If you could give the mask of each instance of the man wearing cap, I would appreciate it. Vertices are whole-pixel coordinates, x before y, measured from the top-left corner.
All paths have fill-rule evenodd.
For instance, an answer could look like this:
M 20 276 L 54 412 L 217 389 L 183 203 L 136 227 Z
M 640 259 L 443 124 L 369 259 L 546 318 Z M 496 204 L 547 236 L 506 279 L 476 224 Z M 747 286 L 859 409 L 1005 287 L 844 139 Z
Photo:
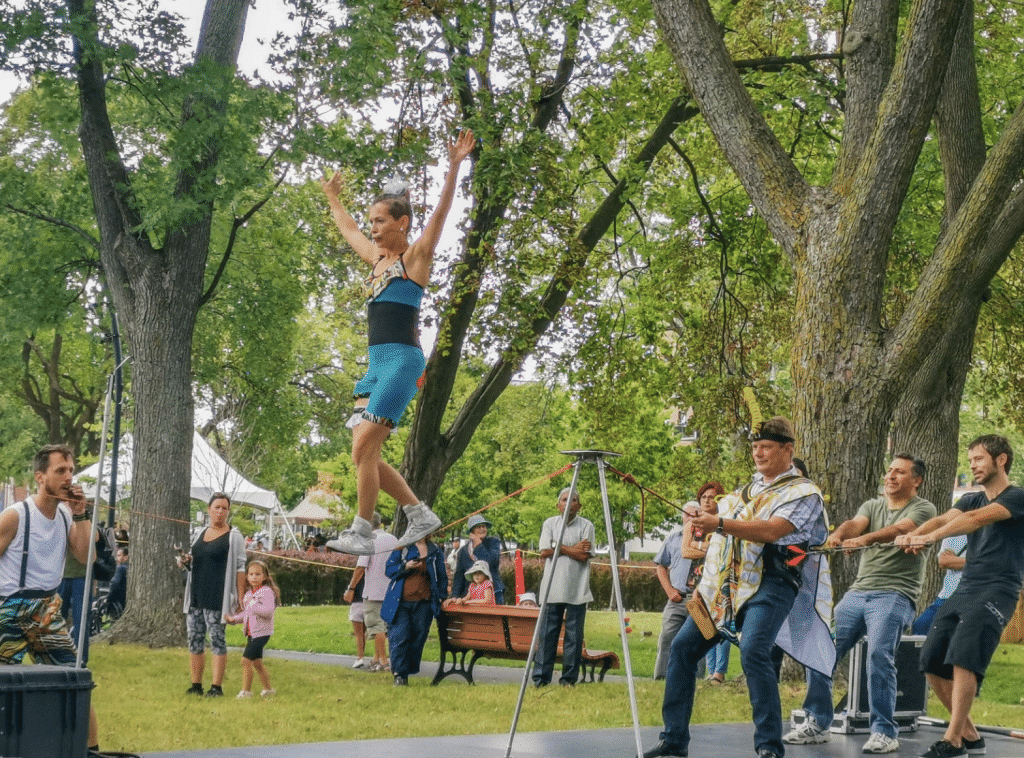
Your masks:
M 682 512 L 684 521 L 670 532 L 654 559 L 656 566 L 656 576 L 667 598 L 663 612 L 661 633 L 659 637 L 654 673 L 654 680 L 663 680 L 666 675 L 671 644 L 688 615 L 686 603 L 688 593 L 687 582 L 693 560 L 682 555 L 682 547 L 684 526 L 698 514 L 700 507 L 697 501 L 689 501 L 683 507 Z M 699 670 L 698 675 L 703 676 Z
M 568 687 L 575 686 L 579 676 L 587 602 L 594 600 L 590 588 L 590 566 L 595 530 L 593 523 L 578 515 L 581 506 L 578 493 L 569 501 L 570 487 L 559 493 L 558 506 L 560 514 L 565 514 L 566 523 L 557 557 L 555 553 L 563 516 L 552 516 L 543 523 L 540 540 L 541 556 L 545 563 L 540 591 L 543 613 L 538 622 L 541 626 L 532 676 L 535 686 L 540 687 L 551 684 L 559 637 L 564 617 L 563 666 L 559 683 Z
M 690 522 L 705 533 L 713 532 L 692 612 L 672 643 L 662 711 L 665 727 L 659 744 L 644 754 L 645 758 L 686 756 L 690 740 L 689 724 L 693 709 L 697 663 L 713 646 L 731 635 L 731 623 L 740 634 L 739 646 L 752 709 L 755 749 L 759 758 L 783 758 L 781 699 L 770 652 L 774 642 L 803 664 L 830 674 L 836 661 L 830 632 L 831 612 L 831 589 L 826 562 L 817 553 L 795 562 L 803 546 L 822 543 L 828 535 L 821 492 L 792 465 L 795 434 L 789 420 L 775 416 L 754 429 L 752 449 L 756 472 L 749 484 L 721 500 L 718 515 L 700 514 Z
M 883 497 L 867 500 L 860 508 L 857 515 L 841 524 L 828 538 L 826 545 L 833 548 L 856 549 L 885 545 L 883 549 L 868 550 L 862 553 L 857 578 L 834 610 L 837 660 L 846 655 L 863 636 L 867 636 L 867 674 L 871 733 L 861 752 L 872 754 L 892 753 L 899 749 L 898 728 L 894 715 L 897 695 L 897 675 L 895 658 L 902 631 L 913 621 L 924 572 L 923 556 L 909 555 L 891 545 L 898 535 L 909 533 L 936 515 L 936 506 L 916 495 L 926 473 L 925 462 L 905 452 L 894 457 L 885 476 Z M 808 674 L 808 688 L 804 704 L 807 720 L 783 737 L 786 744 L 815 744 L 828 741 L 833 715 L 831 676 L 811 670 Z
M 501 543 L 499 538 L 487 535 L 492 525 L 485 517 L 479 514 L 475 514 L 468 519 L 467 526 L 468 541 L 458 550 L 455 569 L 453 573 L 451 597 L 461 598 L 467 593 L 469 583 L 464 575 L 474 563 L 481 560 L 488 564 L 491 580 L 494 586 L 495 603 L 501 605 L 504 601 L 504 587 L 500 577 L 500 563 Z

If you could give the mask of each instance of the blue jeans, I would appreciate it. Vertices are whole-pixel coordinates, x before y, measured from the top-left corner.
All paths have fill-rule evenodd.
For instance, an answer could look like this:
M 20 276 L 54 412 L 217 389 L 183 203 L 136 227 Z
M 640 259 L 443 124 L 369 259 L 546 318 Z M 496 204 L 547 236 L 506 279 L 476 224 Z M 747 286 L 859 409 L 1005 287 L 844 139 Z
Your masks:
M 711 649 L 707 655 L 707 669 L 709 675 L 720 674 L 723 676 L 727 673 L 729 661 L 730 649 L 732 643 L 727 640 L 723 641 Z
M 892 739 L 898 737 L 898 728 L 894 716 L 897 688 L 895 656 L 902 630 L 910 624 L 914 617 L 914 604 L 905 596 L 897 592 L 875 591 L 849 591 L 834 608 L 837 662 L 847 654 L 862 637 L 866 635 L 868 648 L 867 673 L 871 732 L 884 734 Z M 819 727 L 828 728 L 833 720 L 832 679 L 808 668 L 808 689 L 803 708 Z
M 662 680 L 666 677 L 671 645 L 676 635 L 689 615 L 684 602 L 676 603 L 668 601 L 664 607 L 662 619 L 662 628 L 658 642 L 658 648 L 654 671 L 654 679 Z M 698 666 L 697 676 L 704 677 L 704 658 Z
M 771 658 L 772 647 L 782 625 L 789 613 L 796 597 L 796 590 L 782 578 L 765 574 L 757 593 L 742 607 L 736 627 L 742 632 L 740 651 L 753 714 L 755 751 L 766 748 L 783 757 L 781 704 L 777 680 Z M 692 618 L 685 623 L 673 642 L 667 675 L 662 712 L 665 728 L 660 737 L 667 745 L 680 751 L 688 749 L 690 738 L 689 723 L 693 707 L 697 662 L 722 640 L 720 635 L 710 640 L 704 639 Z
M 391 673 L 395 676 L 407 677 L 419 673 L 423 648 L 427 639 L 432 619 L 431 600 L 420 601 L 400 601 L 394 617 L 388 629 L 388 639 L 390 651 Z
M 944 603 L 947 598 L 937 598 L 932 604 L 922 612 L 920 616 L 913 622 L 911 632 L 916 635 L 926 635 L 937 612 Z
M 539 621 L 542 625 L 532 673 L 533 683 L 538 686 L 546 685 L 551 682 L 557 651 L 558 640 L 564 615 L 565 632 L 563 642 L 563 666 L 559 684 L 575 685 L 579 678 L 586 611 L 586 604 L 549 603 L 543 617 Z
M 79 635 L 79 628 L 85 592 L 85 577 L 64 578 L 59 587 L 59 593 L 62 601 L 61 612 L 68 624 L 68 632 L 77 650 Z M 88 663 L 89 655 L 89 636 L 91 629 L 91 607 L 87 609 L 86 620 L 86 630 L 82 653 L 83 663 Z M 91 597 L 85 600 L 86 606 L 90 604 Z

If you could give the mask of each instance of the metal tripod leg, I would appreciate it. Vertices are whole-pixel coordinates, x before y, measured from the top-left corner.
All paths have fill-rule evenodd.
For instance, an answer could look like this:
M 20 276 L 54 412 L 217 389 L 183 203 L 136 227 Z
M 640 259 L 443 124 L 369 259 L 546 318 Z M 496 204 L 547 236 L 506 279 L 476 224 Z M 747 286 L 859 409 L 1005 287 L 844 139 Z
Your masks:
M 594 450 L 560 451 L 564 454 L 577 456 L 567 501 L 571 502 L 575 494 L 581 468 L 586 462 L 597 465 L 608 542 L 614 595 L 618 609 L 619 625 L 631 707 L 637 754 L 637 758 L 641 758 L 643 753 L 634 683 L 618 571 L 616 546 L 614 540 L 605 473 L 605 456 L 619 457 L 618 453 Z M 514 738 L 539 639 L 540 630 L 547 606 L 551 582 L 547 582 L 541 599 L 540 607 L 513 719 L 504 758 L 510 758 Z M 554 572 L 555 564 L 561 555 L 567 515 L 570 509 L 566 508 L 563 513 L 551 563 L 550 571 Z

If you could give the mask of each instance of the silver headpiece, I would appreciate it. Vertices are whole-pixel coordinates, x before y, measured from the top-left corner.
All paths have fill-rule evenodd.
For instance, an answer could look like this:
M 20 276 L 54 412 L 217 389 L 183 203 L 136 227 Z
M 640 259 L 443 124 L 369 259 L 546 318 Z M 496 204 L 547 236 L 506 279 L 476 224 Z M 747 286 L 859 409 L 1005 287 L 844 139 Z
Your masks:
M 398 196 L 403 196 L 409 191 L 410 185 L 404 181 L 396 177 L 390 177 L 385 183 L 382 189 L 382 193 L 385 195 Z

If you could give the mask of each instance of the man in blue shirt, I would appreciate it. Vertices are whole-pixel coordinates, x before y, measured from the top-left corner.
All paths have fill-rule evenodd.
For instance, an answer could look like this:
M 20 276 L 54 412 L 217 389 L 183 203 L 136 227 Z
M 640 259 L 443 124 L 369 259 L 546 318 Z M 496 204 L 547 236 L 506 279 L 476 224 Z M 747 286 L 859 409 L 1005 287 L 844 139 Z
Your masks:
M 693 527 L 712 535 L 693 613 L 700 613 L 700 624 L 691 614 L 672 644 L 662 711 L 665 726 L 659 744 L 644 754 L 644 758 L 687 757 L 697 664 L 730 630 L 732 623 L 741 635 L 739 646 L 752 709 L 755 748 L 760 758 L 783 758 L 781 699 L 771 653 L 775 643 L 806 665 L 831 673 L 835 651 L 829 631 L 831 616 L 831 589 L 819 555 L 810 558 L 799 568 L 789 565 L 789 547 L 822 543 L 827 535 L 821 492 L 792 465 L 795 433 L 789 420 L 777 416 L 759 425 L 753 434 L 752 451 L 756 472 L 750 484 L 720 501 L 720 515 L 702 514 L 692 520 Z
M 700 505 L 695 501 L 689 501 L 682 508 L 684 523 L 671 531 L 654 559 L 656 566 L 656 575 L 667 597 L 667 601 L 663 611 L 662 628 L 658 643 L 658 650 L 654 670 L 654 680 L 660 680 L 665 678 L 667 671 L 670 645 L 688 616 L 686 605 L 688 591 L 686 586 L 692 563 L 691 559 L 682 556 L 683 529 L 685 524 L 698 514 Z M 698 670 L 698 677 L 703 674 Z

